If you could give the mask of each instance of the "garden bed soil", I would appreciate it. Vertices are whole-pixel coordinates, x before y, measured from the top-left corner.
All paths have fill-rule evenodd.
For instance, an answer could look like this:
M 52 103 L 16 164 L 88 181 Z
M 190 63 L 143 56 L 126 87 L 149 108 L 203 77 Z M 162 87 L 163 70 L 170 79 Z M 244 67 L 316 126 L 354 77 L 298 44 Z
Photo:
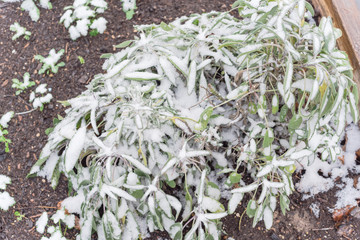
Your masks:
M 132 21 L 126 20 L 119 0 L 110 0 L 106 18 L 109 22 L 105 34 L 94 37 L 81 38 L 76 41 L 70 40 L 67 30 L 58 22 L 64 7 L 72 4 L 72 0 L 52 0 L 54 9 L 48 10 L 41 9 L 41 16 L 39 22 L 32 22 L 28 14 L 21 11 L 18 3 L 6 3 L 0 2 L 0 107 L 0 116 L 8 111 L 23 112 L 32 108 L 29 102 L 29 91 L 16 96 L 11 86 L 13 78 L 22 79 L 24 72 L 29 72 L 37 84 L 47 83 L 55 99 L 41 112 L 37 110 L 27 114 L 15 116 L 9 125 L 9 137 L 12 141 L 9 153 L 5 153 L 3 144 L 0 145 L 0 173 L 11 177 L 12 183 L 6 190 L 16 199 L 16 205 L 6 212 L 0 212 L 0 239 L 15 240 L 37 240 L 42 237 L 35 229 L 35 222 L 44 210 L 51 215 L 56 211 L 57 204 L 67 196 L 67 182 L 63 176 L 57 189 L 53 190 L 45 179 L 39 178 L 25 178 L 36 161 L 47 138 L 45 129 L 52 126 L 52 119 L 59 114 L 64 116 L 64 108 L 56 101 L 69 99 L 81 93 L 95 74 L 103 72 L 101 68 L 103 61 L 99 58 L 100 54 L 117 51 L 112 47 L 136 35 L 132 25 L 169 22 L 180 16 L 214 10 L 225 11 L 230 9 L 231 0 L 184 0 L 180 1 L 158 0 L 144 0 L 138 1 L 138 9 Z M 273 227 L 266 231 L 262 222 L 253 229 L 251 220 L 244 213 L 244 206 L 239 206 L 235 214 L 227 217 L 223 220 L 224 239 L 231 237 L 235 239 L 270 239 L 274 240 L 283 239 L 289 240 L 296 239 L 360 239 L 360 222 L 358 218 L 345 216 L 340 224 L 333 221 L 328 209 L 333 208 L 336 201 L 333 190 L 302 202 L 300 193 L 295 192 L 291 199 L 291 211 L 285 216 L 278 210 L 275 215 Z M 57 74 L 46 76 L 37 74 L 41 66 L 38 61 L 33 60 L 36 54 L 47 56 L 51 48 L 58 50 L 65 49 L 65 53 L 62 59 L 66 64 Z M 8 27 L 16 21 L 32 32 L 30 40 L 19 39 L 15 41 L 10 41 L 13 34 Z M 316 218 L 309 207 L 312 202 L 320 202 L 320 217 Z M 149 239 L 167 238 L 165 233 L 153 233 Z M 66 236 L 70 239 L 75 239 L 76 230 L 67 231 Z M 14 214 L 16 210 L 25 216 L 22 220 L 17 220 Z M 80 63 L 78 56 L 85 58 L 85 64 Z M 241 228 L 239 231 L 239 222 L 241 218 Z M 338 232 L 344 232 L 342 237 Z

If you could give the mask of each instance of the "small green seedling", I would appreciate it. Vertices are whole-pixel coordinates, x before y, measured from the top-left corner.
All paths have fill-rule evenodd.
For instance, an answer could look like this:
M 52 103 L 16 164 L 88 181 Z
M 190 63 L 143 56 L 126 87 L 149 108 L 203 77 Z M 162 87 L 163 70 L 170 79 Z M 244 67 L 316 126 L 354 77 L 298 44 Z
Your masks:
M 84 58 L 82 56 L 78 56 L 78 58 L 81 64 L 84 64 L 85 62 Z
M 0 118 L 0 144 L 2 141 L 5 145 L 5 152 L 9 152 L 9 145 L 11 142 L 11 140 L 6 138 L 5 135 L 9 134 L 6 128 L 8 127 L 8 124 L 14 115 L 14 112 L 12 111 L 10 111 L 6 113 Z
M 30 74 L 27 72 L 26 72 L 23 77 L 24 82 L 21 82 L 17 79 L 12 79 L 13 85 L 12 83 L 12 88 L 18 89 L 15 94 L 18 95 L 28 88 L 34 86 L 35 84 L 35 82 L 34 81 L 30 81 Z
M 21 221 L 25 216 L 26 215 L 19 213 L 21 212 L 15 211 L 14 214 L 17 218 L 17 221 Z
M 38 60 L 43 63 L 43 65 L 39 72 L 39 74 L 42 74 L 46 72 L 48 74 L 49 74 L 51 70 L 52 73 L 56 73 L 58 72 L 58 68 L 61 67 L 65 66 L 65 63 L 63 62 L 57 63 L 60 59 L 64 52 L 64 49 L 62 49 L 56 53 L 55 49 L 51 49 L 49 53 L 49 56 L 47 57 L 46 58 L 40 55 L 36 55 L 34 58 L 36 59 L 34 60 Z

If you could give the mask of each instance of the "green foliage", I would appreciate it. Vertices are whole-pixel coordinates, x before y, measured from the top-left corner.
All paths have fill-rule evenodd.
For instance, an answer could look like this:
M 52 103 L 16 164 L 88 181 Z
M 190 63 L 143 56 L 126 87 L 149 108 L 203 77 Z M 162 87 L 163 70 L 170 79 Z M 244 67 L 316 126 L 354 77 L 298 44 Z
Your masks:
M 8 127 L 8 124 L 14 115 L 14 113 L 13 111 L 9 111 L 2 116 L 0 120 L 0 142 L 4 143 L 5 145 L 5 152 L 9 152 L 9 145 L 11 142 L 11 140 L 6 138 L 5 135 L 9 134 L 6 128 Z
M 356 86 L 352 80 L 351 68 L 347 56 L 336 48 L 335 42 L 340 33 L 333 27 L 330 19 L 324 18 L 319 26 L 306 22 L 309 5 L 303 0 L 285 1 L 250 1 L 240 0 L 235 3 L 243 19 L 237 19 L 226 13 L 210 13 L 180 18 L 169 24 L 137 26 L 140 37 L 116 46 L 123 49 L 118 53 L 105 55 L 104 74 L 96 75 L 86 91 L 65 103 L 70 105 L 65 117 L 53 129 L 39 159 L 30 172 L 49 178 L 53 187 L 57 186 L 61 173 L 69 179 L 76 195 L 65 200 L 70 208 L 74 202 L 83 204 L 75 210 L 81 217 L 81 239 L 88 239 L 95 230 L 99 239 L 139 239 L 147 233 L 140 225 L 148 226 L 148 231 L 166 230 L 172 239 L 182 239 L 184 226 L 191 226 L 184 239 L 221 239 L 221 218 L 234 212 L 246 193 L 251 196 L 245 213 L 253 220 L 253 226 L 263 219 L 267 229 L 273 224 L 273 214 L 278 203 L 283 214 L 289 209 L 289 197 L 294 189 L 292 177 L 297 161 L 304 160 L 309 162 L 333 159 L 342 151 L 337 144 L 347 122 L 358 121 Z M 230 192 L 231 196 L 226 209 L 222 203 Z M 348 108 L 353 110 L 351 118 L 345 114 Z
M 35 82 L 34 81 L 30 81 L 30 74 L 27 72 L 26 72 L 23 77 L 23 82 L 21 82 L 17 79 L 12 79 L 13 85 L 12 83 L 12 88 L 18 89 L 15 94 L 18 95 L 28 88 L 34 86 L 35 84 Z
M 9 152 L 9 145 L 11 142 L 12 141 L 4 136 L 8 134 L 8 131 L 1 126 L 0 127 L 0 142 L 4 143 L 5 145 L 5 152 Z
M 78 57 L 80 64 L 84 64 L 85 62 L 84 58 L 82 56 L 78 56 Z
M 89 35 L 93 37 L 97 36 L 99 34 L 98 30 L 94 29 L 90 31 Z
M 14 214 L 16 217 L 17 221 L 21 221 L 25 216 L 26 215 L 19 213 L 21 212 L 15 211 Z
M 121 0 L 123 3 L 123 11 L 124 11 L 126 15 L 126 19 L 130 20 L 131 18 L 132 20 L 134 13 L 135 15 L 135 10 L 137 9 L 136 4 L 136 0 Z

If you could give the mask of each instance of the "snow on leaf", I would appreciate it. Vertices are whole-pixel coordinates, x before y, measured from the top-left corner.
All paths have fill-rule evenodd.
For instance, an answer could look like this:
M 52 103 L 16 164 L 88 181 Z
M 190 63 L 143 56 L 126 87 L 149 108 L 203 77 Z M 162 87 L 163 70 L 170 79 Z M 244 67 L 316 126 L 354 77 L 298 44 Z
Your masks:
M 86 126 L 84 126 L 78 129 L 78 130 L 70 141 L 65 156 L 65 170 L 68 172 L 72 170 L 76 164 L 83 149 L 85 143 L 86 135 Z
M 151 171 L 149 169 L 136 159 L 128 155 L 126 155 L 122 154 L 124 155 L 120 155 L 127 160 L 133 165 L 141 171 L 147 174 L 151 174 Z
M 169 234 L 172 239 L 177 240 L 181 240 L 182 238 L 182 224 L 180 223 L 176 223 L 174 224 L 170 227 Z
M 185 157 L 188 158 L 196 157 L 200 156 L 204 156 L 212 154 L 208 151 L 203 150 L 199 150 L 197 151 L 188 151 L 185 153 Z
M 257 174 L 256 177 L 259 178 L 264 176 L 271 172 L 273 166 L 269 164 L 270 165 L 267 165 L 260 170 Z
M 192 226 L 192 227 L 188 233 L 186 234 L 185 239 L 186 240 L 193 240 L 194 238 L 195 233 L 199 226 L 201 222 L 198 217 L 195 222 Z
M 284 187 L 284 183 L 280 182 L 273 182 L 266 180 L 268 179 L 263 179 L 263 184 L 265 187 L 272 188 L 280 188 Z
M 159 191 L 157 191 L 155 195 L 158 203 L 158 205 L 167 216 L 168 217 L 172 217 L 172 211 L 171 206 L 165 194 Z
M 243 198 L 243 193 L 234 193 L 230 199 L 228 203 L 228 212 L 229 214 L 233 214 L 235 211 L 240 202 Z
M 105 78 L 110 78 L 120 73 L 121 73 L 121 71 L 132 61 L 128 60 L 123 60 L 125 61 L 122 61 L 118 64 L 117 64 L 110 69 L 108 71 L 106 75 L 105 74 Z
M 220 213 L 208 213 L 204 214 L 204 216 L 206 219 L 213 220 L 219 219 L 224 217 L 228 215 L 227 214 L 226 212 L 222 212 Z
M 261 44 L 253 44 L 251 45 L 252 44 L 248 45 L 247 46 L 240 49 L 239 50 L 241 54 L 243 54 L 259 50 L 261 48 L 265 45 Z
M 99 133 L 96 121 L 96 108 L 92 108 L 90 114 L 91 125 L 96 135 L 99 135 Z
M 103 184 L 101 188 L 101 192 L 100 193 L 103 197 L 105 193 L 116 200 L 118 198 L 114 197 L 114 194 L 129 201 L 136 201 L 136 199 L 131 195 L 125 191 L 119 188 L 115 187 L 105 184 Z
M 156 215 L 155 206 L 155 200 L 153 196 L 149 196 L 148 201 L 148 203 L 149 209 L 152 215 Z
M 172 207 L 176 210 L 176 214 L 175 219 L 177 219 L 179 215 L 182 208 L 182 204 L 181 203 L 178 199 L 173 196 L 169 195 L 166 195 L 167 198 L 169 203 L 171 206 Z
M 134 239 L 138 239 L 140 234 L 139 227 L 138 223 L 133 214 L 131 211 L 128 211 L 126 221 L 126 226 L 123 234 L 122 239 L 127 240 Z
M 196 68 L 197 64 L 196 66 L 196 61 L 192 61 L 190 65 L 188 80 L 187 84 L 188 94 L 190 95 L 194 90 L 196 82 L 196 72 L 197 74 Z
M 311 156 L 309 155 L 313 154 L 313 151 L 312 151 L 305 149 L 294 153 L 290 155 L 290 158 L 295 160 L 302 159 L 300 158 Z
M 237 188 L 232 190 L 231 192 L 234 193 L 244 193 L 253 191 L 258 188 L 258 184 L 257 183 L 253 183 L 255 184 L 252 184 L 242 187 Z
M 300 0 L 298 4 L 298 14 L 300 17 L 301 18 L 302 18 L 305 12 L 305 0 Z
M 11 179 L 7 176 L 3 175 L 0 174 L 0 189 L 4 190 L 6 189 L 6 185 L 11 183 Z
M 0 192 L 0 209 L 6 211 L 8 211 L 9 207 L 13 206 L 15 203 L 15 202 L 14 198 L 10 196 L 8 192 L 4 191 L 6 192 Z
M 105 228 L 109 227 L 111 232 L 111 236 L 115 239 L 119 239 L 122 232 L 120 225 L 114 214 L 110 211 L 109 210 L 104 213 L 103 217 Z
M 291 56 L 292 55 L 288 55 L 288 57 L 286 65 L 286 70 L 284 82 L 284 91 L 285 93 L 289 91 L 291 86 L 293 74 L 293 60 Z
M 161 170 L 161 175 L 163 175 L 165 173 L 171 168 L 178 162 L 178 159 L 177 158 L 173 158 L 169 160 L 164 166 Z
M 201 204 L 203 200 L 204 194 L 205 187 L 204 189 L 205 183 L 206 173 L 206 169 L 202 171 L 202 173 L 199 185 L 198 186 L 198 204 Z
M 216 200 L 206 196 L 204 196 L 202 201 L 201 204 L 202 208 L 207 210 L 211 212 L 220 212 L 224 211 L 224 207 L 221 203 Z
M 48 221 L 48 216 L 47 212 L 43 212 L 39 219 L 36 222 L 36 228 L 37 232 L 38 232 L 42 234 L 44 233 L 46 225 L 47 225 Z
M 196 71 L 197 69 L 197 71 L 202 69 L 208 65 L 212 62 L 212 59 L 207 59 L 205 60 L 198 65 L 197 66 Z
M 125 79 L 139 81 L 159 80 L 161 80 L 162 76 L 158 74 L 147 72 L 133 72 L 125 74 Z
M 173 66 L 167 59 L 166 57 L 162 56 L 159 58 L 159 62 L 164 72 L 168 78 L 171 83 L 174 84 L 175 84 L 176 80 L 176 71 Z
M 185 60 L 180 60 L 178 57 L 174 56 L 169 56 L 168 58 L 171 63 L 180 71 L 181 71 L 183 75 L 187 76 L 188 69 L 187 64 L 183 61 Z
M 263 216 L 266 229 L 270 229 L 273 223 L 273 211 L 269 208 L 271 207 L 266 206 L 264 210 Z
M 7 128 L 8 126 L 8 124 L 14 115 L 14 112 L 12 111 L 10 111 L 6 113 L 1 117 L 0 121 L 0 125 L 4 128 Z
M 248 91 L 249 86 L 247 85 L 242 85 L 237 88 L 231 91 L 226 97 L 228 99 L 235 99 L 239 97 Z

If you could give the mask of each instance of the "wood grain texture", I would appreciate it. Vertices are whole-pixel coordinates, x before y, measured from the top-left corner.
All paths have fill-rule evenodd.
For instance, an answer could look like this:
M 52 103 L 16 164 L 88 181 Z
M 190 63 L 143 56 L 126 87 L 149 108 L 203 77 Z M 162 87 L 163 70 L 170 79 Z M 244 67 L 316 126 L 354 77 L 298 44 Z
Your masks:
M 341 38 L 339 38 L 337 42 L 340 49 L 347 52 L 353 68 L 354 70 L 354 80 L 357 84 L 360 91 L 360 11 L 357 5 L 355 0 L 311 0 L 315 8 L 319 12 L 321 16 L 330 16 L 332 19 L 335 27 L 340 28 L 343 34 Z
M 354 69 L 354 80 L 357 84 L 360 91 L 360 11 L 357 5 L 355 0 L 311 0 L 315 8 L 320 14 L 322 16 L 330 16 L 332 19 L 335 27 L 340 28 L 343 34 L 337 41 L 339 48 L 347 53 L 351 62 L 351 64 Z

